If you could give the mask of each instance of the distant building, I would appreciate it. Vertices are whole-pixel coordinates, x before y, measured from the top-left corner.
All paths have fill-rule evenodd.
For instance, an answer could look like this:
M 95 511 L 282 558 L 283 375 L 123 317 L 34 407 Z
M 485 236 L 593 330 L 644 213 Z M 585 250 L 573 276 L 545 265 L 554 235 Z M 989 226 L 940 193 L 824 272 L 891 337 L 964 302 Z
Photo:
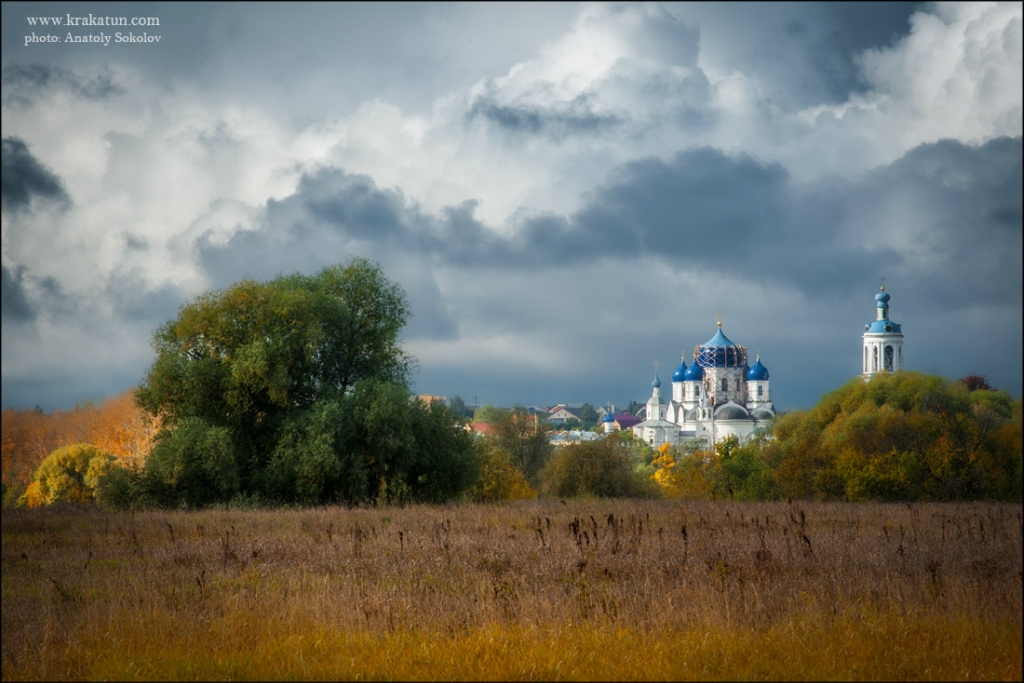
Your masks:
M 601 423 L 604 433 L 608 433 L 630 429 L 641 422 L 641 418 L 635 416 L 622 414 L 617 415 L 606 411 L 601 421 Z
M 447 400 L 445 396 L 438 396 L 423 394 L 425 395 L 419 395 L 418 399 L 429 405 L 432 404 L 438 404 L 445 405 L 447 404 Z
M 481 422 L 471 422 L 466 425 L 466 430 L 471 431 L 478 435 L 483 435 L 495 433 L 496 427 L 493 423 Z
M 657 375 L 652 383 L 652 394 L 647 403 L 644 421 L 632 426 L 633 434 L 655 447 L 666 443 L 677 445 L 688 441 L 701 440 L 708 446 L 733 435 L 742 443 L 758 428 L 765 425 L 775 417 L 775 409 L 771 400 L 768 370 L 757 357 L 754 366 L 749 366 L 746 349 L 728 339 L 722 331 L 720 320 L 715 337 L 694 349 L 692 366 L 687 367 L 684 358 L 673 374 L 671 399 L 661 397 L 661 382 Z
M 594 441 L 601 439 L 604 435 L 593 432 L 582 430 L 569 430 L 567 431 L 560 431 L 549 434 L 548 441 L 555 446 L 561 446 Z
M 575 419 L 581 422 L 582 407 L 578 408 L 574 408 L 570 407 L 565 404 L 559 404 L 547 410 L 549 414 L 547 418 L 548 422 L 555 425 L 561 425 L 571 419 Z

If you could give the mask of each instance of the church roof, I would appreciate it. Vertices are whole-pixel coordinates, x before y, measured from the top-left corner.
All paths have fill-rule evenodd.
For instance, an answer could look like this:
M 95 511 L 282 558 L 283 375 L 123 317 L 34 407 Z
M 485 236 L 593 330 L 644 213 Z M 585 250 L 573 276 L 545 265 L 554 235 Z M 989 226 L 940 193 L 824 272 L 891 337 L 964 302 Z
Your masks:
M 717 347 L 715 348 L 733 347 L 737 346 L 724 335 L 720 327 L 719 327 L 714 336 L 702 346 L 707 347 Z
M 902 334 L 901 329 L 901 325 L 893 322 L 887 319 L 882 320 L 877 320 L 870 323 L 865 326 L 865 331 L 869 333 L 883 334 L 888 333 L 893 333 Z
M 730 401 L 716 409 L 714 415 L 715 420 L 750 420 L 751 416 L 744 408 Z
M 678 429 L 680 425 L 660 419 L 649 419 L 634 425 L 633 428 L 643 428 L 641 427 Z

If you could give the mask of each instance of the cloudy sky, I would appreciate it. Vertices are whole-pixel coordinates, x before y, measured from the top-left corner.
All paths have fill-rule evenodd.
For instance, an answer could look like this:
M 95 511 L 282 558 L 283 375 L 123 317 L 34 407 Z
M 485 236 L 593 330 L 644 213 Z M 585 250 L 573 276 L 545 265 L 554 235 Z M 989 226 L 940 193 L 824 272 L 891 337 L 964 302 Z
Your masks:
M 1022 4 L 839 3 L 497 4 L 329 4 L 2 3 L 2 406 L 64 409 L 136 386 L 153 360 L 151 332 L 194 296 L 247 277 L 265 279 L 369 256 L 406 290 L 412 311 L 404 343 L 417 360 L 416 391 L 499 405 L 646 401 L 657 359 L 662 379 L 714 333 L 719 310 L 726 335 L 759 355 L 771 373 L 773 397 L 779 409 L 804 408 L 860 372 L 862 326 L 874 318 L 874 296 L 884 276 L 893 318 L 904 326 L 906 368 L 957 378 L 976 373 L 1019 397 L 1022 381 Z M 159 26 L 43 26 L 35 18 L 155 17 Z M 116 42 L 116 33 L 158 37 L 159 42 Z M 64 42 L 72 37 L 109 36 L 110 43 Z

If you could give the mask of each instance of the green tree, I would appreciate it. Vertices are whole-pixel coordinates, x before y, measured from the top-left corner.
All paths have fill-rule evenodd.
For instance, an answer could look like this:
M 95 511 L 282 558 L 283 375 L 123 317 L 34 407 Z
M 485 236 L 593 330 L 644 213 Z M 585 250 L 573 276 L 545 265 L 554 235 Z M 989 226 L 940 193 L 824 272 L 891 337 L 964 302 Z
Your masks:
M 653 497 L 657 495 L 657 486 L 637 470 L 637 462 L 627 441 L 614 434 L 600 440 L 559 447 L 541 473 L 542 491 L 547 495 L 563 497 L 595 496 L 600 497 Z
M 474 422 L 494 423 L 503 419 L 508 415 L 509 411 L 505 409 L 490 404 L 486 404 L 476 409 L 473 418 Z
M 161 503 L 197 505 L 226 499 L 235 493 L 301 502 L 401 500 L 419 491 L 424 497 L 453 495 L 448 482 L 468 488 L 473 471 L 441 480 L 441 474 L 473 461 L 469 438 L 457 429 L 457 420 L 446 407 L 429 408 L 410 397 L 408 378 L 413 363 L 399 345 L 399 334 L 409 312 L 403 290 L 385 277 L 379 266 L 361 258 L 347 265 L 327 268 L 313 276 L 294 274 L 263 282 L 245 281 L 202 296 L 182 307 L 177 318 L 160 327 L 153 338 L 157 357 L 136 395 L 139 405 L 163 419 L 163 433 L 147 466 L 146 480 Z
M 540 472 L 550 459 L 554 448 L 549 441 L 549 428 L 537 415 L 521 408 L 517 408 L 505 413 L 503 417 L 495 423 L 495 429 L 492 437 L 496 446 L 509 455 L 513 465 L 523 473 L 533 488 L 538 489 Z
M 977 387 L 971 392 L 968 382 L 954 382 L 935 376 L 906 371 L 875 376 L 867 383 L 858 378 L 825 396 L 812 410 L 792 413 L 778 418 L 773 431 L 774 439 L 765 443 L 761 452 L 777 495 L 784 497 L 810 497 L 855 500 L 899 500 L 1020 499 L 1019 475 L 1021 456 L 1016 404 L 1008 394 Z
M 60 502 L 83 502 L 93 500 L 95 491 L 100 482 L 116 465 L 116 456 L 91 444 L 74 444 L 56 449 L 45 458 L 36 471 L 32 482 L 18 501 L 18 505 L 48 505 Z
M 598 424 L 600 418 L 595 409 L 588 403 L 584 403 L 580 412 L 580 422 L 583 429 L 590 430 Z
M 535 499 L 538 493 L 530 486 L 523 473 L 513 465 L 509 455 L 486 440 L 480 440 L 477 445 L 480 461 L 480 477 L 470 493 L 473 499 L 480 502 L 494 502 Z
M 457 418 L 473 418 L 473 412 L 465 403 L 461 396 L 457 395 L 448 400 L 448 407 Z
M 227 500 L 238 490 L 240 485 L 238 467 L 234 454 L 230 431 L 225 427 L 210 425 L 199 417 L 187 417 L 178 422 L 175 429 L 161 432 L 147 462 L 147 489 L 157 502 L 170 506 L 185 504 L 193 507 L 219 500 Z

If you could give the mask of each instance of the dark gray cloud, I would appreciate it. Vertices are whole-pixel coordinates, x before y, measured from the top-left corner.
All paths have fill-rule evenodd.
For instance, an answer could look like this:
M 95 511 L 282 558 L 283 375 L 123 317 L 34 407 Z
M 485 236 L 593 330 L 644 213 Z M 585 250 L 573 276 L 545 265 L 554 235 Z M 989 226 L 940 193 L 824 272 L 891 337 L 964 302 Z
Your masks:
M 15 212 L 28 210 L 35 198 L 61 208 L 66 208 L 71 201 L 60 178 L 36 159 L 30 152 L 26 143 L 18 137 L 3 137 L 0 161 L 2 168 L 2 180 L 0 180 L 0 199 L 4 211 Z
M 597 114 L 592 111 L 587 97 L 581 96 L 566 104 L 550 107 L 543 107 L 532 105 L 509 105 L 501 104 L 492 96 L 481 96 L 475 100 L 466 115 L 467 122 L 479 119 L 484 119 L 511 133 L 544 134 L 556 139 L 560 139 L 576 135 L 593 135 L 605 132 L 621 123 L 618 117 L 605 114 Z
M 36 320 L 42 313 L 48 317 L 66 319 L 75 312 L 74 300 L 61 286 L 57 280 L 50 276 L 39 277 L 24 265 L 16 265 L 10 268 L 4 265 L 2 276 L 2 314 L 4 319 L 13 322 L 30 322 Z
M 0 77 L 2 84 L 3 100 L 5 104 L 21 107 L 29 107 L 39 94 L 51 89 L 64 89 L 76 96 L 92 100 L 107 99 L 125 92 L 124 88 L 115 82 L 113 74 L 108 67 L 95 74 L 82 74 L 54 65 L 34 62 L 24 64 L 16 63 L 3 67 Z
M 735 70 L 758 79 L 763 100 L 786 111 L 820 104 L 844 102 L 852 93 L 865 91 L 866 85 L 861 79 L 857 58 L 865 49 L 888 46 L 909 31 L 909 17 L 925 3 L 917 2 L 892 2 L 869 4 L 858 2 L 807 3 L 803 2 L 733 2 L 729 3 L 669 3 L 673 12 L 697 22 L 701 28 L 701 59 L 712 61 L 729 70 Z
M 378 188 L 371 178 L 334 169 L 303 178 L 295 195 L 267 206 L 264 230 L 239 233 L 226 245 L 198 244 L 202 264 L 210 274 L 239 276 L 258 264 L 282 264 L 282 258 L 300 270 L 324 265 L 324 254 L 368 254 L 385 261 L 394 253 L 417 254 L 428 262 L 446 266 L 543 269 L 572 266 L 597 260 L 650 258 L 709 277 L 726 273 L 814 292 L 826 298 L 843 296 L 884 274 L 906 269 L 913 273 L 920 296 L 956 307 L 1021 299 L 1021 139 L 1000 138 L 977 148 L 950 140 L 920 147 L 891 165 L 853 181 L 830 178 L 808 185 L 795 184 L 782 166 L 705 147 L 682 152 L 668 160 L 646 159 L 622 165 L 606 182 L 589 193 L 582 208 L 568 216 L 545 214 L 522 218 L 511 236 L 499 236 L 474 217 L 474 202 L 448 208 L 439 217 L 426 214 L 397 191 Z
M 140 269 L 118 269 L 109 277 L 104 285 L 104 295 L 112 304 L 118 318 L 131 323 L 150 323 L 153 328 L 176 315 L 178 308 L 186 297 L 184 292 L 178 287 L 168 284 L 153 289 L 147 281 L 144 272 Z
M 24 266 L 19 266 L 10 271 L 6 266 L 2 266 L 2 281 L 0 313 L 5 321 L 18 322 L 28 321 L 35 318 L 36 313 L 30 303 L 24 288 Z
M 975 147 L 948 140 L 916 148 L 891 165 L 871 172 L 850 197 L 861 223 L 886 219 L 885 229 L 897 235 L 901 222 L 912 224 L 912 246 L 907 257 L 912 296 L 945 307 L 964 308 L 973 305 L 1020 305 L 1024 288 L 1022 277 L 1022 187 L 1024 183 L 1021 139 L 1003 137 Z M 887 207 L 896 218 L 878 218 Z M 876 234 L 885 241 L 885 231 Z

